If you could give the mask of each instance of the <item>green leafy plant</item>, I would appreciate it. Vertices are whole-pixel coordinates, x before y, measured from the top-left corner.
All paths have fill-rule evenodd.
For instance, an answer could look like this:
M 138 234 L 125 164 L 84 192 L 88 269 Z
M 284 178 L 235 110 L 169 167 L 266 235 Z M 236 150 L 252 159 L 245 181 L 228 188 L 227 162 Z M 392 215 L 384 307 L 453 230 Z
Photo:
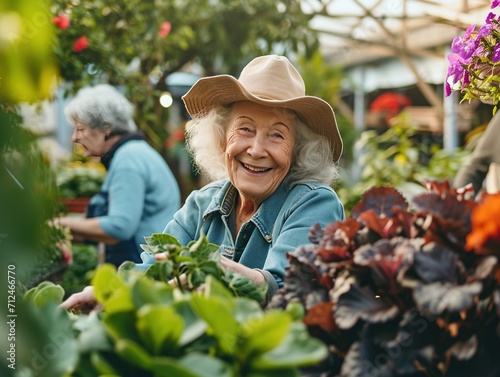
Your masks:
M 322 229 L 317 226 L 311 229 L 311 244 L 302 246 L 290 254 L 290 266 L 283 289 L 276 294 L 267 309 L 285 307 L 292 302 L 303 304 L 306 311 L 304 321 L 311 334 L 329 344 L 330 358 L 317 372 L 327 376 L 359 377 L 368 376 L 499 376 L 498 349 L 500 345 L 500 227 L 498 214 L 500 210 L 500 195 L 485 196 L 481 202 L 474 201 L 472 190 L 453 190 L 447 181 L 426 182 L 429 192 L 416 195 L 409 206 L 404 196 L 392 187 L 374 187 L 367 191 L 353 209 L 348 220 L 331 223 Z
M 61 363 L 56 366 L 48 363 L 46 367 L 56 377 L 109 375 L 113 376 L 240 377 L 246 376 L 263 377 L 298 376 L 300 368 L 316 364 L 328 354 L 323 342 L 309 336 L 302 319 L 303 312 L 293 304 L 287 308 L 264 311 L 257 300 L 243 296 L 240 283 L 249 283 L 235 274 L 222 273 L 216 256 L 219 250 L 203 236 L 182 248 L 171 235 L 155 234 L 147 238 L 146 253 L 167 252 L 167 260 L 143 266 L 125 262 L 118 270 L 109 263 L 98 267 L 92 279 L 96 299 L 101 309 L 88 315 L 65 313 L 68 317 L 62 323 L 66 326 L 69 317 L 71 324 L 66 341 L 72 348 L 61 350 L 55 358 Z M 48 317 L 44 321 L 49 323 L 51 333 L 59 332 L 53 320 L 62 316 L 63 310 L 55 311 L 53 306 L 63 298 L 62 287 L 45 282 L 27 292 L 25 299 L 29 314 L 38 312 Z M 27 364 L 22 367 L 26 377 L 40 371 Z M 167 283 L 173 278 L 182 283 L 180 276 L 186 276 L 186 286 Z M 64 363 L 58 359 L 64 355 Z
M 236 296 L 242 296 L 254 299 L 260 303 L 266 299 L 267 288 L 266 284 L 259 286 L 250 279 L 229 270 L 225 271 L 221 268 L 219 246 L 209 242 L 207 238 L 202 234 L 198 240 L 190 242 L 187 246 L 181 246 L 176 238 L 168 234 L 154 234 L 145 238 L 147 243 L 141 246 L 145 252 L 141 256 L 144 261 L 146 253 L 150 264 L 145 264 L 140 267 L 146 271 L 147 275 L 156 280 L 165 281 L 175 279 L 181 290 L 185 289 L 192 290 L 197 288 L 204 283 L 207 276 L 211 275 L 219 281 Z M 159 253 L 164 253 L 167 259 L 154 263 L 153 255 Z M 125 262 L 119 269 L 125 269 L 138 268 L 133 262 Z
M 106 174 L 105 168 L 99 163 L 91 161 L 71 161 L 60 166 L 57 172 L 57 181 L 58 193 L 61 198 L 69 198 L 90 197 L 95 194 L 98 193 L 104 181 Z
M 61 77 L 72 92 L 91 83 L 104 81 L 124 88 L 128 97 L 136 107 L 136 119 L 140 128 L 145 132 L 154 146 L 160 149 L 167 135 L 164 126 L 168 114 L 158 100 L 163 91 L 171 90 L 165 82 L 170 74 L 188 69 L 194 64 L 204 70 L 206 75 L 223 72 L 237 74 L 248 59 L 263 54 L 277 52 L 287 53 L 300 51 L 309 53 L 318 47 L 317 35 L 308 27 L 308 21 L 313 16 L 303 13 L 299 0 L 287 0 L 276 3 L 263 0 L 246 0 L 243 6 L 240 1 L 214 1 L 204 0 L 193 2 L 138 0 L 119 0 L 112 2 L 94 1 L 50 0 L 56 37 L 53 44 L 53 52 L 58 63 Z
M 362 166 L 360 180 L 352 185 L 345 184 L 340 186 L 337 191 L 346 209 L 351 209 L 360 199 L 362 194 L 371 187 L 387 185 L 396 188 L 410 197 L 423 189 L 421 182 L 428 179 L 449 179 L 453 177 L 469 155 L 469 151 L 458 149 L 452 152 L 445 150 L 437 143 L 430 144 L 422 142 L 418 139 L 419 131 L 409 122 L 404 112 L 398 118 L 397 122 L 383 133 L 379 134 L 375 131 L 364 131 L 356 145 L 360 153 L 359 164 Z
M 91 244 L 72 243 L 73 262 L 66 268 L 58 284 L 60 284 L 64 289 L 66 297 L 74 293 L 82 291 L 85 287 L 89 285 L 94 272 L 98 264 L 98 251 L 96 246 Z

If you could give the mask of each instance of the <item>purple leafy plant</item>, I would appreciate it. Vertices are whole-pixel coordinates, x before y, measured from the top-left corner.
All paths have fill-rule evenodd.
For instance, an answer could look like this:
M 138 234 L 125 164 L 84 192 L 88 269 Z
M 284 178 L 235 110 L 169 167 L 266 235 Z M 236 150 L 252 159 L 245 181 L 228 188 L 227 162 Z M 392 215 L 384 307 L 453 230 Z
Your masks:
M 467 240 L 474 227 L 471 214 L 481 203 L 472 199 L 472 191 L 468 189 L 452 189 L 447 182 L 426 182 L 429 192 L 414 197 L 410 205 L 398 191 L 390 187 L 376 187 L 365 192 L 347 220 L 330 224 L 323 229 L 315 225 L 310 232 L 311 244 L 302 246 L 289 254 L 290 264 L 284 286 L 275 296 L 267 307 L 286 307 L 289 303 L 298 302 L 305 307 L 304 321 L 311 334 L 326 343 L 330 349 L 329 358 L 315 368 L 304 371 L 304 375 L 354 377 L 379 376 L 500 376 L 498 353 L 500 345 L 500 248 L 489 248 L 487 252 L 480 252 L 467 246 Z

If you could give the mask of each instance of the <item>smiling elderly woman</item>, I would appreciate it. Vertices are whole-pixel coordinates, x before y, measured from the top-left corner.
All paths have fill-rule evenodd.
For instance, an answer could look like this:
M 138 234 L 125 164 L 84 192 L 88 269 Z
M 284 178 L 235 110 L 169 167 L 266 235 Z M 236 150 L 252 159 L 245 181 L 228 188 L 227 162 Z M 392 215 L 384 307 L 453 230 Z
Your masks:
M 344 208 L 330 185 L 338 178 L 336 164 L 342 152 L 342 142 L 331 106 L 320 98 L 305 95 L 305 85 L 300 75 L 287 58 L 279 56 L 262 56 L 251 61 L 243 70 L 238 80 L 228 74 L 199 79 L 183 98 L 187 110 L 192 118 L 186 126 L 188 147 L 201 171 L 215 181 L 191 193 L 183 206 L 166 226 L 163 233 L 173 234 L 184 246 L 204 233 L 210 242 L 220 245 L 223 267 L 240 273 L 260 284 L 268 282 L 268 300 L 282 285 L 288 263 L 287 254 L 301 245 L 310 243 L 308 236 L 310 228 L 317 223 L 323 227 L 336 220 L 344 220 Z M 64 304 L 67 308 L 78 303 L 77 297 Z

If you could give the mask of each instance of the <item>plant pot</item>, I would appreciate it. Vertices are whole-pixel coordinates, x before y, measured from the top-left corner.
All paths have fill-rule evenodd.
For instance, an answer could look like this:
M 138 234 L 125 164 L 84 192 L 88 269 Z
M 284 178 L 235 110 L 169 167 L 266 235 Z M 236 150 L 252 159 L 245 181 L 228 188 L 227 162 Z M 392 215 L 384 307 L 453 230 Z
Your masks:
M 65 206 L 68 212 L 77 213 L 85 213 L 87 207 L 89 203 L 90 199 L 89 197 L 80 197 L 76 198 L 62 198 L 60 199 L 61 201 Z

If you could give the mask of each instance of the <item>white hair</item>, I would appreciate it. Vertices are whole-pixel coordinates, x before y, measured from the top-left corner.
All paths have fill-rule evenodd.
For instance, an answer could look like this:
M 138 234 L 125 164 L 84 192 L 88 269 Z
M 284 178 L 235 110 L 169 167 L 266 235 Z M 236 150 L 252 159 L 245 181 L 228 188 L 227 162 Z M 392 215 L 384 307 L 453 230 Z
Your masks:
M 198 170 L 206 174 L 208 178 L 214 180 L 228 178 L 228 173 L 225 161 L 225 155 L 223 148 L 226 136 L 226 130 L 230 121 L 232 106 L 225 107 L 219 106 L 204 114 L 195 115 L 186 125 L 186 135 L 187 147 L 192 155 Z M 293 158 L 289 172 L 286 178 L 288 184 L 292 186 L 301 182 L 314 181 L 328 185 L 332 185 L 339 177 L 337 166 L 333 161 L 333 154 L 329 142 L 323 137 L 314 132 L 297 117 L 295 117 L 295 140 Z
M 93 129 L 108 130 L 114 133 L 125 133 L 137 131 L 137 126 L 133 118 L 134 114 L 134 107 L 115 87 L 106 84 L 102 84 L 92 87 L 84 88 L 79 91 L 74 99 L 65 107 L 64 112 L 67 120 L 74 125 L 76 121 L 83 123 Z

